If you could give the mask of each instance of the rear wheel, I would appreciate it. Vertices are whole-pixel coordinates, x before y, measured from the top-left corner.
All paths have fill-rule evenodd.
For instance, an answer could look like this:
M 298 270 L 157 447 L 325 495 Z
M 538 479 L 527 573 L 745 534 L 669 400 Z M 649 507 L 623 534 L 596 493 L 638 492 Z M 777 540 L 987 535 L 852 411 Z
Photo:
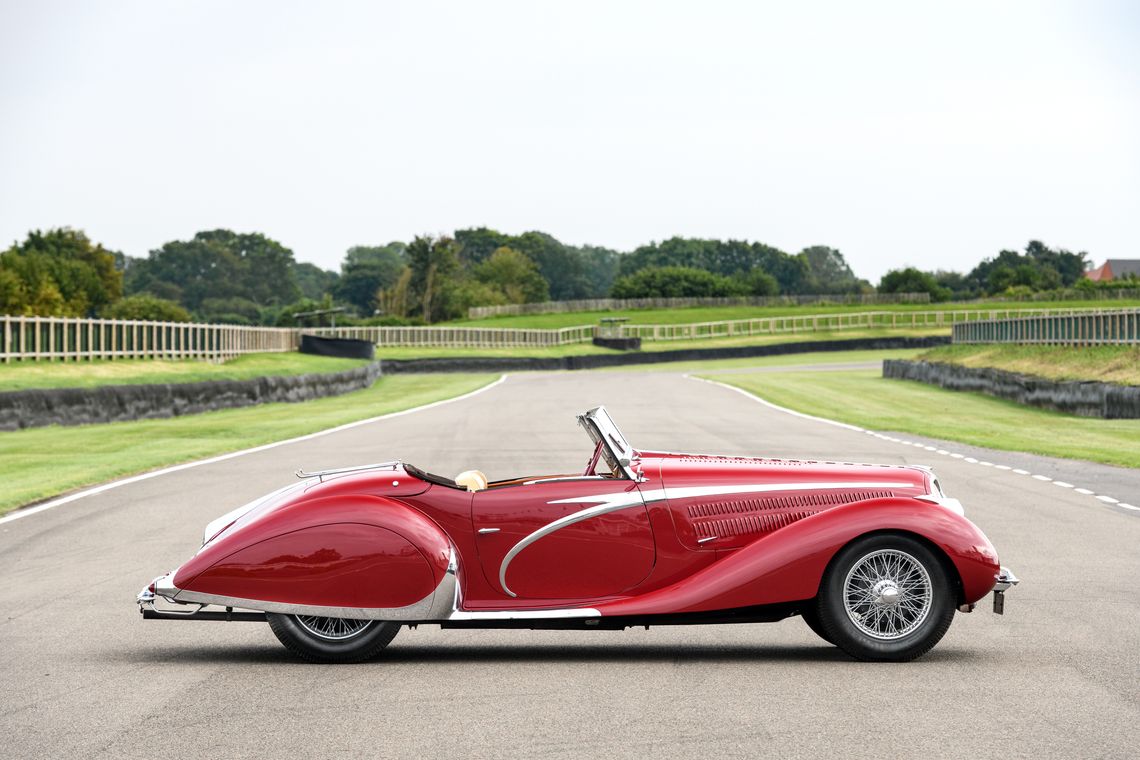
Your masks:
M 349 663 L 366 661 L 378 655 L 398 633 L 401 624 L 390 622 L 269 613 L 267 617 L 271 629 L 284 646 L 297 655 L 311 662 L 328 663 Z
M 819 621 L 827 639 L 857 659 L 872 661 L 908 661 L 925 654 L 942 638 L 951 623 L 956 605 L 954 589 L 946 570 L 933 551 L 917 540 L 906 536 L 883 534 L 857 540 L 839 553 L 824 578 L 816 607 Z

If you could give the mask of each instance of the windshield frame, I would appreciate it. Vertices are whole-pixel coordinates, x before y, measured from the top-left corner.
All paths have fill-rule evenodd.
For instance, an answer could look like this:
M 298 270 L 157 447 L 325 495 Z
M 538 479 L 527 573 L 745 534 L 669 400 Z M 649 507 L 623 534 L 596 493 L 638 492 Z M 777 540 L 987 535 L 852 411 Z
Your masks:
M 637 481 L 637 478 L 632 467 L 633 460 L 637 458 L 636 453 L 628 441 L 617 427 L 604 406 L 599 406 L 577 416 L 578 422 L 587 432 L 596 447 L 600 442 L 602 456 L 614 475 Z

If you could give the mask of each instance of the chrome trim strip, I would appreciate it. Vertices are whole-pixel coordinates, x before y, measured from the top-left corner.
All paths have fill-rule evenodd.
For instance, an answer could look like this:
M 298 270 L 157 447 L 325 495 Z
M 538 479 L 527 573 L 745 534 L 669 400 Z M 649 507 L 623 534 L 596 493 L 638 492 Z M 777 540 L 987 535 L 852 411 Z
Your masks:
M 492 534 L 500 532 L 500 528 L 480 528 L 478 531 L 479 534 Z
M 580 503 L 599 503 L 593 506 L 565 516 L 546 525 L 523 538 L 506 554 L 500 566 L 499 579 L 501 588 L 511 597 L 517 596 L 506 584 L 506 572 L 511 562 L 523 550 L 536 541 L 562 528 L 595 517 L 631 507 L 669 499 L 679 499 L 720 495 L 808 490 L 837 490 L 867 488 L 911 488 L 912 484 L 904 482 L 828 482 L 703 486 L 670 489 L 666 488 L 641 491 L 634 489 L 623 491 L 554 500 L 547 504 Z
M 315 477 L 320 478 L 330 475 L 369 470 L 374 469 L 395 469 L 403 463 L 398 460 L 393 461 L 364 465 L 362 465 L 308 472 L 302 469 L 297 470 L 295 474 L 299 478 L 303 479 Z
M 149 586 L 138 595 L 137 602 L 141 608 L 153 609 L 157 595 L 174 604 L 192 604 L 200 606 L 193 610 L 162 610 L 163 614 L 180 615 L 192 617 L 208 605 L 276 613 L 355 619 L 437 623 L 451 620 L 462 621 L 593 618 L 601 617 L 600 611 L 592 608 L 576 608 L 529 610 L 500 610 L 466 611 L 460 609 L 462 596 L 458 576 L 458 555 L 452 546 L 448 565 L 443 579 L 432 593 L 419 602 L 401 608 L 357 608 L 287 604 L 206 594 L 179 589 L 173 585 L 174 571 L 155 580 L 156 593 L 149 592 Z
M 532 485 L 542 483 L 574 481 L 600 480 L 613 479 L 602 475 L 579 475 L 575 476 L 561 476 L 542 478 L 526 481 L 522 485 Z

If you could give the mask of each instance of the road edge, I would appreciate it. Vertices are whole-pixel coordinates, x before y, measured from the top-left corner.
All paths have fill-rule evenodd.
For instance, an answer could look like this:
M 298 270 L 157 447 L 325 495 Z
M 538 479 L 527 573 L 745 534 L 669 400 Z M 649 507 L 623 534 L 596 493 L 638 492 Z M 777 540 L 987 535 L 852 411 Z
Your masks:
M 54 498 L 33 506 L 18 508 L 0 518 L 1 525 L 120 487 L 167 474 L 227 460 L 291 444 L 321 437 L 334 433 L 383 420 L 410 414 L 471 398 L 499 385 L 507 380 L 509 373 L 503 373 L 496 379 L 474 390 L 461 395 L 406 409 L 351 422 L 300 436 L 231 452 L 203 459 L 186 462 L 111 481 Z

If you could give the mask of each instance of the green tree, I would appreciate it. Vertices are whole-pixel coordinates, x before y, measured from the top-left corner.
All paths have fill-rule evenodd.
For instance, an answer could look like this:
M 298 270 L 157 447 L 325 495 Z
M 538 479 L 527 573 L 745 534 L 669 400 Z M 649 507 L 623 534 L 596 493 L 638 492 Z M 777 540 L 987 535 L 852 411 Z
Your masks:
M 197 312 L 205 299 L 243 298 L 263 307 L 296 301 L 301 295 L 293 268 L 294 262 L 292 250 L 259 233 L 236 233 L 224 229 L 197 233 L 190 241 L 172 241 L 151 252 L 147 258 L 131 264 L 127 271 L 128 293 L 147 292 L 159 297 L 175 300 L 187 308 Z
M 522 253 L 507 247 L 500 247 L 488 258 L 473 268 L 472 272 L 475 280 L 502 295 L 504 303 L 529 303 L 549 300 L 549 290 L 547 281 L 542 277 L 533 261 Z
M 748 295 L 762 297 L 776 295 L 779 291 L 779 285 L 776 278 L 758 267 L 747 272 L 736 275 L 735 279 L 740 282 Z
M 416 238 L 407 248 L 406 254 L 410 273 L 407 289 L 410 311 L 421 316 L 424 321 L 430 323 L 456 318 L 462 314 L 462 308 L 457 296 L 461 278 L 459 254 L 460 246 L 454 239 L 447 237 L 433 238 L 422 236 Z
M 349 249 L 342 264 L 341 276 L 333 293 L 337 298 L 354 306 L 360 315 L 369 316 L 377 309 L 376 295 L 378 291 L 393 286 L 405 267 L 405 253 L 407 246 L 400 242 L 392 242 L 385 246 L 357 246 Z
M 32 231 L 23 243 L 17 244 L 0 254 L 0 271 L 6 272 L 0 285 L 0 311 L 7 313 L 80 316 L 92 314 L 122 296 L 122 274 L 115 266 L 115 253 L 91 241 L 83 232 L 65 227 L 46 231 Z
M 941 301 L 948 300 L 950 296 L 950 291 L 939 285 L 933 275 L 913 267 L 908 267 L 903 269 L 890 271 L 883 276 L 877 290 L 882 293 L 929 293 L 932 301 Z
M 797 256 L 806 262 L 808 273 L 809 289 L 816 294 L 830 294 L 857 293 L 870 289 L 869 284 L 856 277 L 840 251 L 826 246 L 818 245 L 803 249 Z
M 303 297 L 314 300 L 319 300 L 326 294 L 332 293 L 336 288 L 339 278 L 339 273 L 322 269 L 316 265 L 308 262 L 297 262 L 293 267 L 294 275 Z
M 748 294 L 745 284 L 737 279 L 714 274 L 705 270 L 683 267 L 647 267 L 628 276 L 617 278 L 610 294 L 615 298 L 711 297 L 743 296 Z
M 700 269 L 716 274 L 728 276 L 744 273 L 759 268 L 776 278 L 781 293 L 810 293 L 811 275 L 807 258 L 800 256 L 791 256 L 776 248 L 758 242 L 709 240 L 674 237 L 659 243 L 652 243 L 640 247 L 620 259 L 618 271 L 621 276 L 632 274 L 646 267 L 683 267 Z
M 189 322 L 191 318 L 188 311 L 175 303 L 146 294 L 138 294 L 121 299 L 103 310 L 103 317 L 114 319 L 135 320 L 149 320 L 171 322 Z

